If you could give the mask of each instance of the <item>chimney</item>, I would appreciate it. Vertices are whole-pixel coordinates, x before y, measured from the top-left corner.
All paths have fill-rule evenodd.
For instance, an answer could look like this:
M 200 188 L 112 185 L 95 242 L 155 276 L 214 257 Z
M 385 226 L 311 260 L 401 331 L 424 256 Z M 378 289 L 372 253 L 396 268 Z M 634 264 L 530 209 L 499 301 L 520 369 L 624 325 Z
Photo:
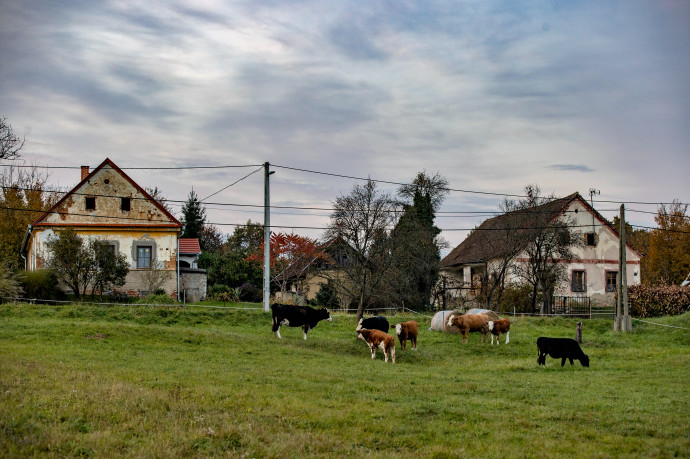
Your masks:
M 84 180 L 89 174 L 89 166 L 81 166 L 81 180 Z

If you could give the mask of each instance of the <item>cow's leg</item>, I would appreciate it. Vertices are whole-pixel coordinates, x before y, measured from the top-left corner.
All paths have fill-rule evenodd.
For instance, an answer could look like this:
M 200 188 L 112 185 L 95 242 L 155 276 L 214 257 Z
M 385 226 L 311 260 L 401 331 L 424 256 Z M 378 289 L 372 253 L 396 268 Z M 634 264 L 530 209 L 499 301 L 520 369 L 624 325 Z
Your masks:
M 566 357 L 564 357 L 563 356 L 561 365 L 562 367 L 564 366 L 566 361 Z
M 417 349 L 417 339 L 416 337 L 412 339 L 412 350 L 416 351 Z
M 401 344 L 402 351 L 403 349 L 404 351 L 406 347 L 406 343 L 407 339 L 404 339 Z
M 276 322 L 275 322 L 272 328 L 275 336 L 280 339 L 281 337 L 282 339 L 280 332 L 280 323 Z
M 509 342 L 509 331 L 506 332 L 506 337 L 505 344 L 508 344 Z
M 369 344 L 372 359 L 376 359 L 375 358 L 376 349 L 374 345 L 373 347 L 373 344 Z
M 571 365 L 572 367 L 574 363 L 573 362 L 573 358 L 571 357 L 570 356 L 569 361 Z
M 304 325 L 303 328 L 303 336 L 305 341 L 307 338 L 307 332 L 309 331 L 309 327 L 308 325 Z
M 392 347 L 390 351 L 391 356 L 392 360 L 392 363 L 395 364 L 395 347 Z

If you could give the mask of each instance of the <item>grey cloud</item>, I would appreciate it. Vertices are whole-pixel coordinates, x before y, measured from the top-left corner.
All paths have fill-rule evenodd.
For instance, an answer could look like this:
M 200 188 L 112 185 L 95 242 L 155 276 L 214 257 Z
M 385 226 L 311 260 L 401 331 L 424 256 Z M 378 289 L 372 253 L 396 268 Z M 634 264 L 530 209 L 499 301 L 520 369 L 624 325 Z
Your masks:
M 339 51 L 349 58 L 357 60 L 385 60 L 388 56 L 386 53 L 374 45 L 373 41 L 375 37 L 371 36 L 369 28 L 365 28 L 353 23 L 342 23 L 332 28 L 328 34 L 330 41 L 335 47 Z
M 556 164 L 550 166 L 549 169 L 560 171 L 566 171 L 587 172 L 594 172 L 595 170 L 586 165 L 566 164 Z

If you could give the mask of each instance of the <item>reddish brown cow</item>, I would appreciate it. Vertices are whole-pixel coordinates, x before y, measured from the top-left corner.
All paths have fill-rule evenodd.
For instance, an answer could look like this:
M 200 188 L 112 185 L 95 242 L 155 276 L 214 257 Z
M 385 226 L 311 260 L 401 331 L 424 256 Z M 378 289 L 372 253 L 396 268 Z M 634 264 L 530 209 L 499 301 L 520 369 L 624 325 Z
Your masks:
M 397 324 L 395 328 L 396 329 L 396 333 L 400 342 L 402 350 L 405 350 L 406 346 L 406 343 L 408 339 L 411 341 L 411 349 L 415 351 L 417 350 L 418 325 L 416 321 L 412 320 L 404 323 Z
M 469 332 L 474 332 L 478 331 L 482 333 L 482 342 L 488 342 L 488 326 L 489 318 L 487 314 L 467 314 L 465 315 L 454 315 L 449 318 L 448 325 L 449 327 L 454 326 L 459 329 L 463 336 L 463 342 L 467 343 Z
M 494 321 L 489 321 L 488 324 L 489 331 L 491 332 L 491 343 L 493 346 L 494 335 L 496 338 L 497 344 L 499 344 L 499 337 L 502 332 L 506 335 L 505 344 L 508 344 L 509 342 L 510 320 L 506 318 Z
M 376 349 L 380 349 L 384 354 L 385 362 L 388 362 L 389 354 L 390 354 L 393 363 L 395 363 L 395 338 L 392 336 L 379 330 L 371 329 L 363 329 L 356 332 L 358 333 L 357 338 L 365 341 L 370 348 L 372 359 L 375 359 Z

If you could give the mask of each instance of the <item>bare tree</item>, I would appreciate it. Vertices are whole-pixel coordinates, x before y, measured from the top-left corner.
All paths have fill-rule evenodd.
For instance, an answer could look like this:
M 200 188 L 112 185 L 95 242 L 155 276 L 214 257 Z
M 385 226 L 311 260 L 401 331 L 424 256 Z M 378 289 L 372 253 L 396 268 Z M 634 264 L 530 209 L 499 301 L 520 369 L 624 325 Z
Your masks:
M 539 310 L 543 315 L 545 307 L 552 305 L 554 289 L 562 282 L 567 280 L 566 266 L 559 260 L 572 260 L 578 258 L 572 249 L 582 243 L 572 230 L 574 224 L 572 220 L 561 213 L 564 202 L 553 195 L 542 196 L 540 188 L 536 185 L 528 185 L 525 189 L 526 197 L 519 201 L 504 201 L 502 208 L 510 211 L 515 215 L 525 242 L 524 251 L 527 261 L 523 263 L 515 263 L 514 268 L 515 273 L 532 287 L 532 308 L 536 309 L 537 294 L 541 291 L 543 300 Z
M 357 303 L 357 320 L 361 318 L 367 306 L 375 297 L 385 281 L 387 272 L 393 261 L 390 252 L 388 231 L 395 222 L 396 216 L 394 210 L 395 204 L 390 195 L 377 191 L 375 182 L 370 180 L 364 185 L 356 185 L 348 196 L 338 196 L 334 203 L 334 211 L 331 215 L 331 222 L 326 233 L 327 237 L 338 241 L 347 261 L 337 269 L 336 275 L 327 275 L 337 286 L 338 291 L 344 294 L 350 301 Z
M 7 121 L 6 117 L 2 116 L 0 119 L 0 159 L 14 159 L 20 156 L 19 151 L 23 148 L 25 140 L 15 135 L 11 126 Z
M 171 271 L 165 269 L 162 263 L 158 260 L 154 260 L 150 268 L 144 269 L 140 271 L 141 283 L 149 293 L 147 294 L 155 294 L 156 291 L 162 288 L 172 275 Z

